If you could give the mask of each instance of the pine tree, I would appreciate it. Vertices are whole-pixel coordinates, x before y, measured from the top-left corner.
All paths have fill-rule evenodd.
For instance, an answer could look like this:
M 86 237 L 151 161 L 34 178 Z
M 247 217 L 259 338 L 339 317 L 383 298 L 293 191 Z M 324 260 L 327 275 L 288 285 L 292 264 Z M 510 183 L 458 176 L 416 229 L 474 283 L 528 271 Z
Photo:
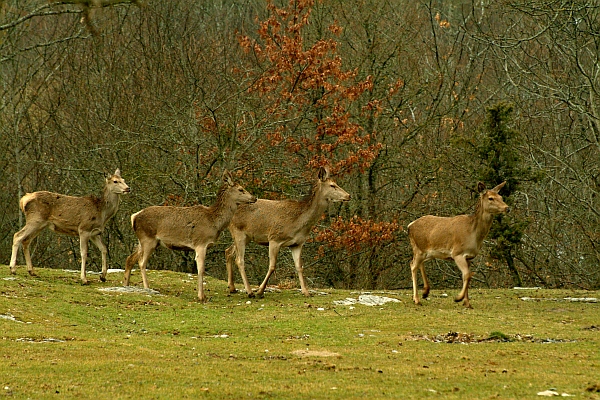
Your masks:
M 515 202 L 514 195 L 523 181 L 534 179 L 530 169 L 524 167 L 516 148 L 516 142 L 518 138 L 518 132 L 509 127 L 513 111 L 513 105 L 505 103 L 500 103 L 487 110 L 486 119 L 483 126 L 484 139 L 478 149 L 478 154 L 483 162 L 479 174 L 479 179 L 492 187 L 504 181 L 507 182 L 501 193 L 506 203 L 512 208 Z M 517 220 L 514 214 L 497 215 L 488 237 L 495 240 L 495 244 L 490 249 L 492 257 L 506 261 L 508 267 L 516 286 L 522 286 L 522 280 L 514 261 L 514 253 L 521 240 L 528 221 Z

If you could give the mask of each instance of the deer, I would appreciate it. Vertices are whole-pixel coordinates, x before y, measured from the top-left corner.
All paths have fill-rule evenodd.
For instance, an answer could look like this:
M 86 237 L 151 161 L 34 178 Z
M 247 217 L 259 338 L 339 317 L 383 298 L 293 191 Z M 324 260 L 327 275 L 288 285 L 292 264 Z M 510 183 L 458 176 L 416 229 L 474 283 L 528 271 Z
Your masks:
M 329 176 L 329 167 L 321 167 L 314 183 L 308 196 L 301 200 L 275 200 L 259 199 L 256 203 L 239 207 L 229 225 L 229 229 L 234 243 L 225 251 L 228 280 L 228 286 L 231 294 L 236 292 L 233 276 L 233 263 L 235 259 L 244 284 L 248 297 L 263 297 L 269 279 L 275 270 L 278 253 L 282 247 L 290 247 L 302 293 L 306 296 L 310 296 L 304 278 L 301 257 L 302 249 L 312 228 L 321 217 L 330 203 L 350 201 L 351 196 L 334 181 Z M 269 246 L 269 269 L 256 294 L 251 289 L 245 271 L 244 257 L 247 244 L 252 241 L 260 245 Z
M 102 241 L 101 236 L 108 221 L 117 213 L 120 203 L 121 195 L 130 193 L 130 188 L 121 176 L 121 171 L 117 168 L 114 174 L 106 177 L 101 197 L 92 195 L 84 197 L 77 197 L 45 191 L 40 191 L 26 194 L 19 200 L 19 205 L 26 218 L 26 223 L 24 227 L 14 234 L 10 264 L 11 274 L 16 274 L 16 265 L 18 249 L 22 245 L 28 272 L 32 276 L 36 276 L 33 267 L 29 247 L 32 241 L 46 228 L 56 233 L 79 237 L 80 241 L 81 267 L 81 284 L 88 284 L 86 273 L 86 266 L 88 251 L 88 245 L 90 240 L 98 247 L 102 256 L 102 271 L 100 278 L 101 282 L 106 282 L 107 266 L 107 248 Z
M 128 286 L 133 266 L 138 262 L 141 273 L 143 283 L 145 290 L 149 288 L 146 270 L 149 258 L 158 246 L 163 246 L 172 250 L 195 251 L 195 257 L 198 273 L 198 299 L 203 303 L 207 302 L 207 297 L 204 293 L 203 283 L 207 248 L 218 240 L 221 233 L 229 224 L 237 208 L 241 205 L 254 203 L 258 199 L 238 184 L 234 183 L 230 173 L 226 169 L 223 174 L 223 183 L 218 192 L 214 204 L 209 207 L 202 205 L 198 205 L 187 207 L 163 206 L 151 206 L 131 215 L 131 225 L 138 239 L 138 244 L 135 250 L 126 260 L 126 265 L 124 275 L 124 286 Z
M 487 190 L 483 183 L 479 182 L 477 187 L 480 196 L 473 215 L 459 215 L 452 217 L 442 217 L 430 215 L 422 216 L 408 225 L 408 233 L 413 253 L 413 258 L 410 265 L 413 285 L 413 300 L 416 305 L 420 305 L 417 287 L 417 272 L 420 271 L 423 279 L 423 299 L 428 298 L 430 286 L 425 273 L 424 262 L 433 259 L 454 260 L 462 274 L 463 285 L 459 294 L 455 299 L 456 303 L 464 300 L 463 305 L 468 308 L 472 308 L 468 295 L 468 287 L 473 274 L 470 269 L 471 260 L 476 257 L 481 249 L 483 241 L 489 232 L 495 215 L 509 212 L 509 207 L 503 200 L 499 192 L 506 182 L 500 184 L 492 189 Z

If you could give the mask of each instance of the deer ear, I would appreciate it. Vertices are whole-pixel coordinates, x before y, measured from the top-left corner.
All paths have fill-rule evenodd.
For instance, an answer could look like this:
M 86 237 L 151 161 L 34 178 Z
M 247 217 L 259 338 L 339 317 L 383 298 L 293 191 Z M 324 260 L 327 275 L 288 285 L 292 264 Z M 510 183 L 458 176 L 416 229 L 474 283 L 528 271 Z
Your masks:
M 495 187 L 496 188 L 490 189 L 493 191 L 497 193 L 498 193 L 500 189 L 501 189 L 505 186 L 506 182 L 505 180 L 504 182 L 503 182 Z
M 481 193 L 486 190 L 486 187 L 484 183 L 482 182 L 478 182 L 477 189 L 479 193 Z
M 234 186 L 233 178 L 228 170 L 225 170 L 223 173 L 223 179 L 224 183 L 226 183 L 230 186 Z
M 318 178 L 322 181 L 324 181 L 328 179 L 329 177 L 329 167 L 320 167 L 318 174 Z
M 114 173 L 113 175 L 118 176 L 116 177 L 121 177 L 121 173 L 119 168 L 117 168 Z

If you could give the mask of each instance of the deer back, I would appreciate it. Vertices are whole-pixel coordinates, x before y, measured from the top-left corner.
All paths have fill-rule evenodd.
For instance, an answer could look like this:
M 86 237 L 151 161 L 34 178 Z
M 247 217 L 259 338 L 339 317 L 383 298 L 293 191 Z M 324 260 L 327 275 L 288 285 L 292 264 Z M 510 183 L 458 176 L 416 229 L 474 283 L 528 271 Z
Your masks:
M 131 216 L 132 226 L 138 237 L 145 237 L 156 238 L 169 248 L 195 248 L 199 243 L 214 242 L 230 222 L 239 204 L 245 204 L 255 202 L 256 198 L 239 185 L 233 182 L 230 176 L 227 172 L 224 176 L 224 183 L 219 190 L 214 204 L 209 207 L 198 205 L 190 207 L 155 206 L 149 207 Z
M 328 169 L 321 167 L 317 180 L 313 185 L 308 196 L 300 200 L 270 200 L 260 199 L 256 203 L 239 207 L 231 222 L 231 230 L 243 232 L 254 241 L 261 244 L 266 244 L 271 241 L 299 243 L 305 240 L 313 226 L 318 221 L 330 202 L 345 201 L 350 200 L 350 195 L 340 187 L 330 178 Z
M 413 247 L 428 255 L 429 258 L 450 258 L 458 254 L 464 254 L 469 258 L 474 257 L 478 254 L 484 239 L 488 234 L 495 214 L 503 213 L 508 211 L 508 207 L 497 192 L 506 184 L 503 183 L 492 189 L 488 190 L 480 183 L 479 188 L 482 193 L 479 198 L 474 213 L 470 215 L 460 215 L 452 217 L 424 216 L 412 222 L 408 227 L 410 241 Z
M 82 231 L 90 232 L 95 231 L 102 231 L 107 220 L 114 216 L 118 208 L 120 200 L 119 194 L 128 193 L 130 190 L 117 169 L 114 174 L 107 177 L 103 190 L 102 197 L 91 196 L 81 197 L 70 196 L 46 191 L 28 193 L 22 197 L 19 204 L 26 217 L 27 223 L 45 224 L 57 232 L 72 235 L 77 235 Z
M 149 238 L 157 240 L 167 247 L 179 249 L 194 249 L 196 242 L 206 240 L 206 238 L 215 236 L 216 232 L 208 222 L 208 207 L 200 205 L 191 207 L 153 206 L 144 209 L 131 216 L 132 226 L 138 238 Z

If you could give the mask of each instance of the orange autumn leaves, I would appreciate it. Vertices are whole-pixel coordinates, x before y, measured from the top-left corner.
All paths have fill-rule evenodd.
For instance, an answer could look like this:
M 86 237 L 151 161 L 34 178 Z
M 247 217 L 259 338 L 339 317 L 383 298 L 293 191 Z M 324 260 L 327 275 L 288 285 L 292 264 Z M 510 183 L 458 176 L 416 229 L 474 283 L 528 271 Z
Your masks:
M 272 146 L 284 143 L 290 157 L 302 151 L 309 167 L 315 167 L 330 163 L 334 173 L 343 174 L 367 170 L 382 146 L 372 134 L 366 134 L 351 112 L 357 108 L 355 102 L 367 91 L 373 88 L 371 77 L 367 77 L 363 80 L 357 80 L 357 71 L 347 71 L 343 69 L 341 57 L 337 53 L 338 43 L 332 38 L 319 39 L 310 44 L 306 43 L 301 30 L 308 24 L 314 0 L 291 0 L 286 8 L 278 8 L 272 3 L 268 4 L 269 17 L 260 22 L 256 40 L 244 35 L 239 38 L 240 44 L 247 54 L 252 54 L 260 66 L 249 91 L 257 93 L 263 98 L 272 121 L 281 121 L 266 136 Z M 334 23 L 328 29 L 331 36 L 339 35 L 342 28 Z M 372 111 L 377 103 L 370 103 L 364 108 Z M 300 130 L 299 126 L 310 126 Z
M 267 6 L 269 16 L 258 22 L 259 28 L 254 36 L 242 35 L 238 41 L 248 57 L 255 64 L 246 73 L 252 82 L 247 91 L 258 95 L 269 118 L 264 139 L 267 146 L 284 148 L 283 156 L 292 164 L 304 163 L 310 169 L 329 164 L 332 172 L 338 176 L 364 172 L 371 166 L 382 146 L 374 132 L 365 132 L 360 123 L 361 118 L 381 112 L 381 101 L 366 99 L 373 89 L 373 81 L 370 75 L 359 80 L 358 70 L 345 70 L 336 39 L 343 31 L 337 23 L 332 23 L 319 39 L 309 41 L 303 31 L 310 22 L 314 0 L 290 0 L 287 6 L 279 8 L 270 1 Z M 324 230 L 315 230 L 316 240 L 322 243 L 319 253 L 323 255 L 325 247 L 356 253 L 366 246 L 375 246 L 390 242 L 398 228 L 397 222 L 375 222 L 355 216 L 348 221 L 338 217 Z
M 365 248 L 371 248 L 387 244 L 394 240 L 395 236 L 400 229 L 399 225 L 396 221 L 390 222 L 377 222 L 361 218 L 357 216 L 353 216 L 350 220 L 346 221 L 340 217 L 334 219 L 330 226 L 318 232 L 315 240 L 321 242 L 326 246 L 334 250 L 344 250 L 350 253 L 355 253 L 360 251 Z M 319 255 L 323 256 L 325 252 L 324 246 L 319 247 Z

